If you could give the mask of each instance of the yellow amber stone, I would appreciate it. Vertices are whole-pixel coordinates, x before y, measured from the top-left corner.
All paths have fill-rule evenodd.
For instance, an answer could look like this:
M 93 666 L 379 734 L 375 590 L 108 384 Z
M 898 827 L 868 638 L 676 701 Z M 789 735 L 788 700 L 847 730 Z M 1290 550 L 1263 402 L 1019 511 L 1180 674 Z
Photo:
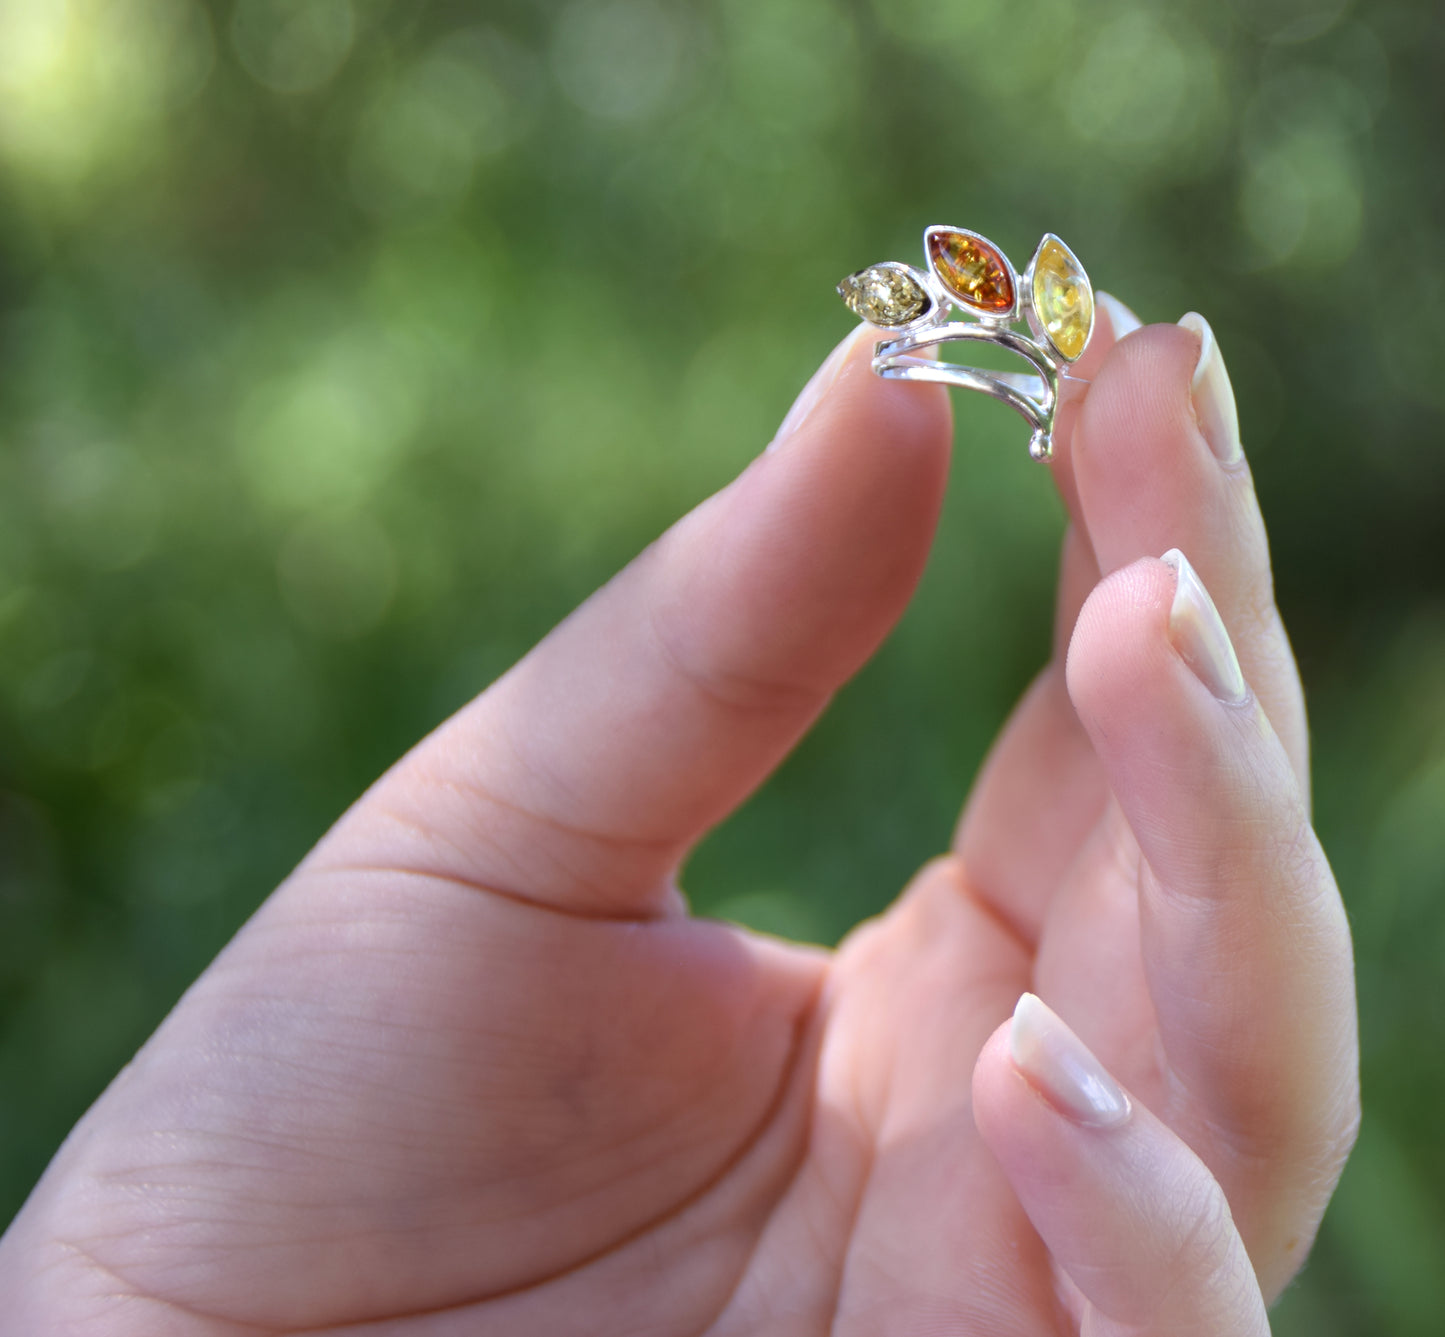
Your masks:
M 926 291 L 907 273 L 879 264 L 849 276 L 838 285 L 837 290 L 851 311 L 866 322 L 879 327 L 898 327 L 908 323 L 924 313 L 931 304 Z
M 1090 336 L 1094 315 L 1094 300 L 1091 286 L 1085 271 L 1067 247 L 1055 237 L 1046 235 L 1034 259 L 1031 296 L 1034 309 L 1051 343 L 1061 356 L 1071 362 L 1082 354 Z

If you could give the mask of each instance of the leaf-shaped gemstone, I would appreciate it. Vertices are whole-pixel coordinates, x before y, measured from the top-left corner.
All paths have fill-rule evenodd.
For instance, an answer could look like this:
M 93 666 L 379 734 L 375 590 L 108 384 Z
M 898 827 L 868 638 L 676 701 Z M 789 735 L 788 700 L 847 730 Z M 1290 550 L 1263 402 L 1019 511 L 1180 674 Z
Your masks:
M 960 305 L 988 316 L 1013 316 L 1017 306 L 1017 294 L 1012 269 L 1000 251 L 982 238 L 959 229 L 936 227 L 926 233 L 926 248 L 931 267 L 951 295 Z
M 885 265 L 876 265 L 846 277 L 838 286 L 837 290 L 851 311 L 864 321 L 879 327 L 897 327 L 905 325 L 922 315 L 932 303 L 925 289 L 905 270 Z
M 1052 234 L 1045 234 L 1032 263 L 1031 301 L 1043 332 L 1062 357 L 1071 362 L 1081 355 L 1088 343 L 1094 318 L 1094 298 L 1090 282 L 1083 268 L 1066 245 Z

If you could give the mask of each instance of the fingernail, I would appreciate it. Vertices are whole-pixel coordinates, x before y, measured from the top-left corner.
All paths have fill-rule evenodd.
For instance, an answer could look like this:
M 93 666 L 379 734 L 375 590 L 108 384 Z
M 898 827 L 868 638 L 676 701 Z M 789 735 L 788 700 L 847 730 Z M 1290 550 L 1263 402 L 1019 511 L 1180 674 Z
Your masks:
M 865 324 L 859 324 L 832 352 L 805 386 L 788 412 L 765 452 L 769 453 L 778 449 L 796 432 L 833 384 L 859 338 L 866 333 L 876 334 L 876 329 Z
M 1142 322 L 1132 310 L 1110 293 L 1099 291 L 1096 295 L 1096 303 L 1107 312 L 1115 340 L 1119 340 L 1142 326 Z
M 1246 683 L 1230 637 L 1215 604 L 1195 570 L 1180 550 L 1172 549 L 1160 558 L 1176 572 L 1176 588 L 1169 615 L 1170 637 L 1180 655 L 1216 698 L 1228 704 L 1241 704 L 1247 697 Z
M 1113 1127 L 1129 1118 L 1130 1106 L 1125 1094 L 1094 1055 L 1049 1007 L 1031 993 L 1022 994 L 1016 1006 L 1010 1030 L 1010 1049 L 1013 1062 L 1020 1072 L 1066 1116 L 1089 1127 Z
M 1178 321 L 1179 326 L 1197 334 L 1201 340 L 1199 356 L 1191 383 L 1191 391 L 1196 417 L 1201 431 L 1214 454 L 1225 464 L 1232 464 L 1243 456 L 1236 405 L 1229 376 L 1211 327 L 1201 315 L 1190 311 Z

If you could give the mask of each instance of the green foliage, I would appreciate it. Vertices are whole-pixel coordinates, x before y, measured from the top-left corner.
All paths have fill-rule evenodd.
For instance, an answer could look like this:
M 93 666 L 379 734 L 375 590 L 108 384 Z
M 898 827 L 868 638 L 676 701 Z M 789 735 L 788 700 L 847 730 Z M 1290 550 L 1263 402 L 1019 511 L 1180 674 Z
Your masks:
M 1445 1099 L 1445 588 L 1442 584 L 1445 242 L 1437 183 L 1445 19 L 1419 0 L 1241 0 L 1209 7 L 1138 0 L 770 0 L 391 3 L 386 0 L 0 0 L 0 754 L 0 1221 L 17 1207 L 66 1130 L 214 952 L 350 799 L 411 741 L 485 685 L 569 607 L 756 452 L 848 319 L 831 288 L 842 274 L 880 258 L 914 259 L 925 223 L 973 226 L 1025 259 L 1045 228 L 1063 234 L 1101 285 L 1153 320 L 1204 310 L 1227 355 L 1314 716 L 1320 827 L 1358 931 L 1366 1130 L 1310 1270 L 1277 1312 L 1280 1333 L 1436 1332 L 1445 1158 L 1435 1128 Z M 958 459 L 941 537 L 921 592 L 899 631 L 761 795 L 699 851 L 686 880 L 697 907 L 829 942 L 887 902 L 922 859 L 939 849 L 990 737 L 1046 652 L 1059 509 L 1006 409 L 958 395 Z

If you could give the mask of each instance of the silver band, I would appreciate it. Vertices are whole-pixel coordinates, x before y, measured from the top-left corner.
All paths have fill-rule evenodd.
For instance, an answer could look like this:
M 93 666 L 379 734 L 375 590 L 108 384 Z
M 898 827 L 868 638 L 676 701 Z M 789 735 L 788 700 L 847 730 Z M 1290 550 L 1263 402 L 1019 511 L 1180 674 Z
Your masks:
M 1082 393 L 1088 381 L 1068 375 L 1068 367 L 1083 354 L 1093 329 L 1093 293 L 1086 274 L 1064 243 L 1047 233 L 1021 281 L 1002 252 L 977 234 L 956 228 L 929 227 L 924 236 L 928 272 L 890 261 L 850 276 L 838 288 L 849 308 L 890 336 L 877 344 L 872 364 L 875 373 L 885 378 L 934 382 L 982 392 L 1012 407 L 1031 427 L 1029 455 L 1043 462 L 1052 457 L 1054 424 L 1059 405 Z M 942 346 L 974 341 L 994 343 L 1033 365 L 1036 374 L 990 371 L 943 360 L 937 353 Z M 1027 320 L 1032 338 L 1009 327 L 1020 319 Z M 949 320 L 952 308 L 973 319 Z
M 1015 409 L 1032 428 L 1028 451 L 1034 460 L 1045 461 L 1052 457 L 1052 431 L 1062 378 L 1081 386 L 1088 382 L 1065 377 L 1037 342 L 1013 331 L 970 322 L 950 322 L 925 331 L 877 343 L 872 364 L 874 372 L 885 378 L 935 382 L 959 388 L 981 391 Z M 985 340 L 1019 354 L 1039 368 L 1039 375 L 988 371 L 915 354 L 915 350 L 971 340 Z

